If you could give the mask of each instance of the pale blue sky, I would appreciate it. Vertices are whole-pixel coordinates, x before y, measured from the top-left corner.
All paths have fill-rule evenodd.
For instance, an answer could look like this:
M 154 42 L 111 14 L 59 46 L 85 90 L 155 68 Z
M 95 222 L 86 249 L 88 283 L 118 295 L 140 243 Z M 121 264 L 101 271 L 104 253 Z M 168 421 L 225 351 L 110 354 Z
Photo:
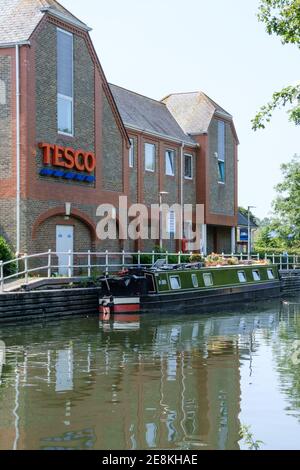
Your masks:
M 259 0 L 184 0 L 97 0 L 61 0 L 64 6 L 93 28 L 91 36 L 108 81 L 159 100 L 169 93 L 202 90 L 233 115 L 240 140 L 239 157 L 239 203 L 244 206 L 251 205 L 257 206 L 256 213 L 259 217 L 267 216 L 274 193 L 274 186 L 280 179 L 280 164 L 288 160 L 296 153 L 300 153 L 300 129 L 290 123 L 284 110 L 278 111 L 266 130 L 254 133 L 251 129 L 251 119 L 262 104 L 269 100 L 273 91 L 300 80 L 300 51 L 292 45 L 281 46 L 279 38 L 268 36 L 256 17 Z

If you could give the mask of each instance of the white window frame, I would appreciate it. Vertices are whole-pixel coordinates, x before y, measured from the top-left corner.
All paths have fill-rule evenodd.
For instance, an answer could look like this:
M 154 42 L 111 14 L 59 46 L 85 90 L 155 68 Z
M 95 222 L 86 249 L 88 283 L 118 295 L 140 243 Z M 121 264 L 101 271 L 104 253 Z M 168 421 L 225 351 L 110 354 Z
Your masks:
M 179 276 L 170 276 L 169 279 L 170 286 L 172 290 L 180 290 L 181 288 L 181 280 Z M 173 280 L 177 280 L 178 284 L 178 287 L 173 287 L 172 282 Z
M 57 126 L 58 134 L 67 136 L 74 137 L 74 35 L 71 33 L 63 29 L 58 27 L 57 31 L 72 37 L 72 97 L 67 96 L 59 93 L 57 91 L 57 114 L 58 112 L 58 98 L 71 102 L 71 133 L 69 133 L 62 131 L 58 128 L 58 113 L 57 116 Z M 58 64 L 57 62 L 57 66 L 58 68 Z
M 130 141 L 131 145 L 129 151 L 129 166 L 130 168 L 134 168 L 134 156 L 135 146 L 135 142 L 133 138 L 130 138 Z
M 152 143 L 148 142 L 145 142 L 144 146 L 145 164 L 145 171 L 153 173 L 155 173 L 156 165 L 156 145 Z M 151 146 L 154 150 L 153 155 L 153 168 L 147 168 L 146 150 L 147 146 Z
M 199 286 L 199 282 L 197 274 L 193 273 L 191 276 L 193 285 L 194 288 L 198 288 Z
M 238 278 L 240 283 L 246 283 L 247 281 L 247 279 L 245 271 L 238 271 Z
M 194 174 L 194 167 L 193 169 L 194 163 L 194 159 L 192 154 L 184 154 L 184 178 L 187 180 L 193 180 Z M 191 161 L 191 177 L 187 176 L 186 177 L 185 170 L 185 159 L 186 157 L 190 157 Z
M 268 268 L 267 271 L 268 279 L 270 280 L 274 280 L 275 278 L 274 272 L 272 268 Z
M 212 287 L 214 285 L 212 273 L 203 273 L 203 279 L 205 287 Z M 209 281 L 209 282 L 206 281 L 210 280 Z
M 259 271 L 257 270 L 253 270 L 252 272 L 254 281 L 261 281 L 261 275 Z
M 166 176 L 175 176 L 176 172 L 176 162 L 175 157 L 176 159 L 176 154 L 175 150 L 171 149 L 167 149 L 165 152 L 165 172 Z M 171 154 L 173 158 L 173 173 L 168 173 L 167 170 L 167 158 L 169 158 L 169 154 Z

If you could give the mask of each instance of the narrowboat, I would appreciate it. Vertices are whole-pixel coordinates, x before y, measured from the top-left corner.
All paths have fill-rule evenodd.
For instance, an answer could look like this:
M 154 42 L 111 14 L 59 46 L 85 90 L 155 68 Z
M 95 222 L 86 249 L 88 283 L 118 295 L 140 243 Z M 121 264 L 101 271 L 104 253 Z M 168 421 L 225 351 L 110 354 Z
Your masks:
M 101 285 L 99 301 L 99 310 L 104 320 L 112 314 L 164 313 L 169 312 L 174 313 L 200 311 L 212 306 L 219 306 L 236 302 L 262 300 L 280 296 L 280 284 L 278 266 L 270 264 L 266 265 L 257 264 L 214 267 L 205 267 L 200 263 L 181 265 L 167 265 L 165 260 L 158 260 L 152 268 L 133 268 L 116 276 L 107 276 L 100 279 Z

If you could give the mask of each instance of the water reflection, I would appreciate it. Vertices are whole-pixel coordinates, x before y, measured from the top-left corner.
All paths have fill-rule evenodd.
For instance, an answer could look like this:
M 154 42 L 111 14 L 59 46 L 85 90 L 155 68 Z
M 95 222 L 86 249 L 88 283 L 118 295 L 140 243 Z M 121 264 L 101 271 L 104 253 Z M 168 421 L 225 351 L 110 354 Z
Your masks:
M 2 375 L 0 383 L 0 449 L 236 449 L 243 448 L 239 434 L 241 424 L 252 424 L 257 439 L 265 441 L 267 448 L 297 445 L 296 440 L 288 434 L 299 433 L 300 385 L 299 365 L 292 362 L 293 345 L 300 340 L 300 308 L 297 302 L 283 304 L 272 302 L 247 306 L 242 310 L 215 315 L 153 316 L 115 318 L 106 323 L 96 318 L 79 318 L 54 323 L 0 328 L 0 337 L 6 344 L 6 363 L 2 365 Z M 269 428 L 263 404 L 268 402 L 273 418 L 284 423 L 286 435 Z

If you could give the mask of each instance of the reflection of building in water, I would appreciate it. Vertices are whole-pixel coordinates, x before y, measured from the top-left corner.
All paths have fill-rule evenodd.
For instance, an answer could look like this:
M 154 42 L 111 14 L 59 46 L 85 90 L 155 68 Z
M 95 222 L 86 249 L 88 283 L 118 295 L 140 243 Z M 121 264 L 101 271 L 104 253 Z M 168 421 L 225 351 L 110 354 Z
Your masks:
M 182 448 L 237 449 L 239 440 L 240 384 L 240 355 L 242 351 L 239 339 L 240 319 L 237 315 L 220 319 L 189 321 L 177 323 L 165 321 L 141 324 L 141 329 L 88 331 L 88 340 L 74 339 L 70 344 L 71 333 L 64 332 L 64 341 L 45 342 L 47 338 L 39 337 L 40 343 L 28 348 L 26 354 L 10 354 L 8 363 L 12 364 L 18 361 L 17 374 L 10 373 L 4 387 L 0 404 L 0 448 L 13 448 L 18 434 L 17 445 L 18 449 L 59 448 L 101 449 Z M 254 325 L 255 316 L 247 316 L 246 323 Z M 5 431 L 7 438 L 1 437 Z
M 4 342 L 0 340 L 0 383 L 1 385 L 2 369 L 5 363 L 6 357 L 6 351 L 5 344 Z

